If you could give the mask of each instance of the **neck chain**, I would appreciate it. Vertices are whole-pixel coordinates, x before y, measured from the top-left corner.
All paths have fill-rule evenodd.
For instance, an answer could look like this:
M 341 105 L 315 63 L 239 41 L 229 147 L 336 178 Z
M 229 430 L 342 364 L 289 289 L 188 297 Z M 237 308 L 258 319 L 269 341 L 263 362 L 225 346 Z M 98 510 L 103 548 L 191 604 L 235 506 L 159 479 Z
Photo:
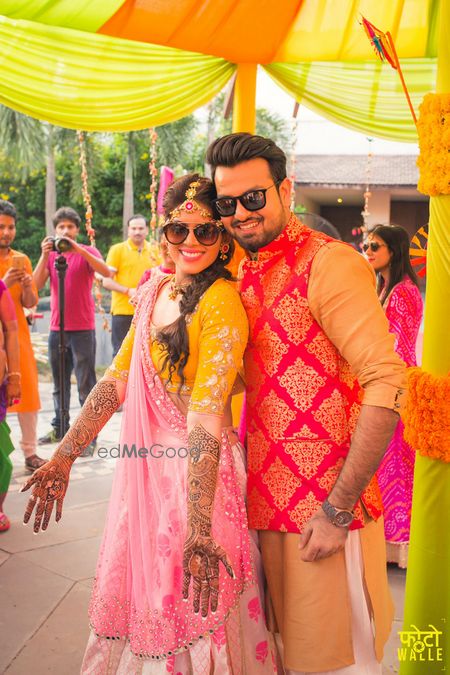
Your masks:
M 189 284 L 189 282 L 177 283 L 174 275 L 172 279 L 169 283 L 169 294 L 168 296 L 170 300 L 175 301 L 179 295 L 183 294 L 184 290 Z

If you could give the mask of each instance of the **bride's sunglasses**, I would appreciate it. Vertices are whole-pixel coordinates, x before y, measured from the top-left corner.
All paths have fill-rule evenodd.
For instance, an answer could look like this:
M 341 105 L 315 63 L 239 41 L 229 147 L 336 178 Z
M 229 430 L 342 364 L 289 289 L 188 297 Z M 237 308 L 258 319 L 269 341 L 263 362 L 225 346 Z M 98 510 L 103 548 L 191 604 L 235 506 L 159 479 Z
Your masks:
M 173 245 L 178 245 L 183 243 L 187 238 L 191 229 L 199 244 L 206 246 L 213 246 L 217 241 L 220 234 L 223 230 L 223 226 L 215 222 L 207 222 L 201 223 L 192 228 L 185 223 L 177 221 L 165 223 L 163 230 L 165 236 L 168 242 Z

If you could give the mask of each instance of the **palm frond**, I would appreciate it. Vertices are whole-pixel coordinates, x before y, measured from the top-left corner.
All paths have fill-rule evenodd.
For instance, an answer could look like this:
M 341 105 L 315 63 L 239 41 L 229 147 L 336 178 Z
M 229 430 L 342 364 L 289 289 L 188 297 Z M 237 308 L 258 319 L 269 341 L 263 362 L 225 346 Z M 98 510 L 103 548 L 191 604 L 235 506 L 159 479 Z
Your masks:
M 45 161 L 46 152 L 45 133 L 41 122 L 6 107 L 0 105 L 0 147 L 6 157 L 24 177 L 32 170 L 42 167 Z

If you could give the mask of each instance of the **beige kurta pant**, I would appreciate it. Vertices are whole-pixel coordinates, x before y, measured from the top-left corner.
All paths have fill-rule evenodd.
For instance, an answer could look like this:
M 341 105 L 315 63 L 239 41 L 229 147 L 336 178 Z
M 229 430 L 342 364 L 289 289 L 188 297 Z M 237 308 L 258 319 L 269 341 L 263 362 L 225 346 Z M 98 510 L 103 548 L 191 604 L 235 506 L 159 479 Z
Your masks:
M 300 558 L 297 534 L 266 531 L 259 531 L 263 563 L 268 585 L 267 602 L 267 615 L 270 629 L 280 633 L 284 650 L 284 665 L 286 669 L 309 673 L 323 673 L 327 671 L 340 669 L 355 663 L 355 658 L 382 660 L 384 646 L 389 636 L 394 613 L 387 577 L 383 519 L 369 521 L 364 528 L 350 533 L 345 549 L 328 558 L 314 562 L 303 562 Z M 355 632 L 355 625 L 352 626 L 352 610 L 356 617 L 358 598 L 358 585 L 360 589 L 359 598 L 364 593 L 367 619 L 362 631 Z M 361 629 L 362 620 L 356 623 Z

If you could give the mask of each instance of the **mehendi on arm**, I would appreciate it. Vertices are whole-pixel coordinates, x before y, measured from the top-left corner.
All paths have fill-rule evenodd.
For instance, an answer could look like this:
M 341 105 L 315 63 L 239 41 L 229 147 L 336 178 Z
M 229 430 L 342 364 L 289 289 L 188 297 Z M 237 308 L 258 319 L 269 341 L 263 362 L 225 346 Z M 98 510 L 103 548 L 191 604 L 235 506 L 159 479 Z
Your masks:
M 24 524 L 29 521 L 33 511 L 36 506 L 34 526 L 34 533 L 40 532 L 42 522 L 42 530 L 46 530 L 56 501 L 56 523 L 61 519 L 63 502 L 67 489 L 71 467 L 76 458 L 80 456 L 89 443 L 94 439 L 123 401 L 125 396 L 126 384 L 112 379 L 103 379 L 98 382 L 89 395 L 75 421 L 60 443 L 51 459 L 42 467 L 34 472 L 21 491 L 25 491 L 34 486 L 24 514 Z
M 226 553 L 211 537 L 212 515 L 217 482 L 220 453 L 220 442 L 216 436 L 210 433 L 200 424 L 196 424 L 189 434 L 189 463 L 187 484 L 188 494 L 188 526 L 183 558 L 183 598 L 187 600 L 191 576 L 193 580 L 193 600 L 194 610 L 197 614 L 201 606 L 201 615 L 206 618 L 210 606 L 212 614 L 217 610 L 219 587 L 219 562 L 222 562 L 230 577 L 234 576 L 231 564 Z
M 212 519 L 214 500 L 218 478 L 224 408 L 229 397 L 240 366 L 248 335 L 248 321 L 238 294 L 228 282 L 219 282 L 210 288 L 199 305 L 201 329 L 199 337 L 198 364 L 194 386 L 188 408 L 187 425 L 189 434 L 188 501 L 188 513 L 187 534 L 183 559 L 183 597 L 187 600 L 191 576 L 193 580 L 193 604 L 195 613 L 201 611 L 202 617 L 206 617 L 209 610 L 213 613 L 217 610 L 219 591 L 219 562 L 223 564 L 228 574 L 234 578 L 232 566 L 226 552 L 211 537 Z

